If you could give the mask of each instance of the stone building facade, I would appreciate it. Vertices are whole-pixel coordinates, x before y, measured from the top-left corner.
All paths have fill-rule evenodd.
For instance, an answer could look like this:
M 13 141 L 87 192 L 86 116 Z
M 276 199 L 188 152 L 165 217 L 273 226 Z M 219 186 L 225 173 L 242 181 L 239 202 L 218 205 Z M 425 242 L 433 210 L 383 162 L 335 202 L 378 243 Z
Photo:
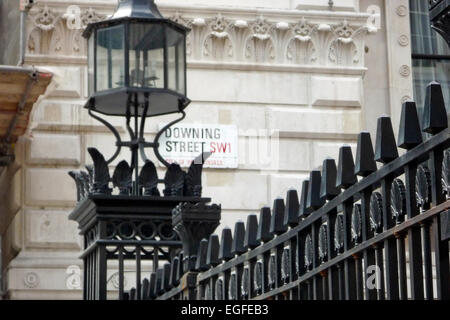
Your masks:
M 188 0 L 162 0 L 156 2 L 164 15 L 192 29 L 187 41 L 187 92 L 191 101 L 184 123 L 232 124 L 237 126 L 239 134 L 239 165 L 237 169 L 206 169 L 204 173 L 204 195 L 213 197 L 215 203 L 222 203 L 222 227 L 255 212 L 292 187 L 299 189 L 309 170 L 319 167 L 326 156 L 337 158 L 338 149 L 343 143 L 355 146 L 357 134 L 362 130 L 375 131 L 375 118 L 382 114 L 391 114 L 394 125 L 399 124 L 401 102 L 413 98 L 410 35 L 409 4 L 408 0 Z M 81 241 L 75 223 L 67 219 L 76 202 L 75 185 L 66 172 L 82 168 L 91 161 L 86 151 L 87 147 L 96 147 L 109 157 L 114 151 L 114 138 L 104 126 L 92 119 L 82 107 L 88 95 L 86 44 L 80 33 L 87 23 L 104 18 L 114 11 L 118 0 L 37 0 L 31 9 L 26 20 L 26 49 L 25 64 L 54 72 L 55 89 L 34 109 L 28 134 L 16 145 L 16 163 L 1 172 L 0 192 L 3 202 L 0 214 L 12 217 L 7 225 L 2 228 L 2 254 L 4 289 L 7 297 L 13 299 L 80 299 L 82 290 L 71 282 L 79 275 Z M 276 152 L 271 153 L 274 166 L 248 160 L 251 152 L 265 153 L 249 146 L 272 145 L 267 141 L 276 141 Z M 150 138 L 157 132 L 159 123 L 170 121 L 171 116 L 148 120 L 147 133 Z M 123 135 L 127 132 L 121 119 L 111 118 L 112 122 Z M 0 15 L 13 15 L 5 5 Z M 126 151 L 118 160 L 130 158 Z M 111 274 L 111 289 L 115 284 L 115 277 Z M 1 28 L 8 29 L 10 25 L 1 24 Z

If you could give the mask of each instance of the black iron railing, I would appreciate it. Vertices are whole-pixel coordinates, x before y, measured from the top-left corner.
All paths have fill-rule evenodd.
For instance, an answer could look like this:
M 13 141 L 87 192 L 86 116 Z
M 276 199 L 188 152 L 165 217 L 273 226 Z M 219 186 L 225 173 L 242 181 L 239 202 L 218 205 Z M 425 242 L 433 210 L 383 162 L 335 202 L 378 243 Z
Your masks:
M 189 270 L 180 269 L 181 256 L 150 275 L 140 298 L 149 299 L 245 300 L 250 299 L 327 300 L 450 299 L 449 258 L 450 218 L 450 164 L 450 138 L 444 101 L 440 84 L 432 83 L 428 86 L 422 126 L 419 122 L 415 102 L 407 102 L 403 105 L 398 139 L 396 143 L 390 118 L 385 116 L 379 118 L 374 150 L 369 133 L 363 132 L 359 135 L 355 162 L 350 147 L 342 146 L 337 166 L 334 159 L 326 159 L 321 170 L 312 170 L 309 180 L 304 181 L 300 198 L 296 190 L 289 190 L 285 199 L 275 199 L 272 209 L 267 207 L 261 209 L 259 221 L 255 215 L 249 216 L 246 225 L 241 222 L 236 224 L 233 235 L 231 229 L 223 229 L 220 241 L 218 235 L 211 235 L 196 243 L 195 266 Z M 400 156 L 397 146 L 407 151 Z M 190 240 L 181 234 L 182 243 Z M 423 131 L 430 136 L 424 142 Z

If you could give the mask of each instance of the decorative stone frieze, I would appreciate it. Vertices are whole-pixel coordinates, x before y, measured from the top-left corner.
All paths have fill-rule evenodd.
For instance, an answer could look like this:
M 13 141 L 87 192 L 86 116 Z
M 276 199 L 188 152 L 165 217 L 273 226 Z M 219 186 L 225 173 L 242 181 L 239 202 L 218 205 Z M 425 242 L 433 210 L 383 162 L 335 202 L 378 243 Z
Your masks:
M 173 20 L 192 29 L 187 39 L 187 57 L 191 62 L 196 61 L 234 62 L 253 64 L 274 64 L 360 67 L 364 65 L 364 40 L 367 33 L 376 32 L 376 28 L 368 22 L 368 14 L 324 12 L 320 14 L 297 10 L 286 10 L 282 13 L 278 10 L 240 10 L 236 13 L 224 7 L 210 8 L 206 9 L 189 7 L 178 9 L 161 5 L 163 14 Z M 49 1 L 38 3 L 29 13 L 28 42 L 27 50 L 30 55 L 48 54 L 53 55 L 86 56 L 86 46 L 80 35 L 88 23 L 101 19 L 108 15 L 105 9 L 112 12 L 113 8 L 94 8 L 95 2 L 80 7 L 74 6 L 64 6 Z

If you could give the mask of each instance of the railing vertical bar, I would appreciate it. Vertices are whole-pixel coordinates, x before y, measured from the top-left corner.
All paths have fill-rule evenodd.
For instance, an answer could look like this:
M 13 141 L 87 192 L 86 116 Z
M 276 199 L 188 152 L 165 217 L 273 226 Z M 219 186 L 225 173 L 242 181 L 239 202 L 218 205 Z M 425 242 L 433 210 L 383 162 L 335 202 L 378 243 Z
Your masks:
M 292 282 L 296 280 L 297 280 L 296 260 L 297 244 L 297 237 L 294 237 L 290 239 L 290 249 L 289 254 L 290 252 L 289 259 L 290 263 L 289 268 L 289 273 L 290 273 L 289 277 L 289 281 Z M 291 289 L 289 293 L 289 300 L 298 300 L 298 291 L 294 289 Z
M 422 300 L 424 297 L 423 272 L 422 254 L 421 235 L 420 227 L 414 226 L 408 230 L 408 235 L 409 269 L 411 293 L 411 298 L 414 300 Z M 407 218 L 409 219 L 419 215 L 419 209 L 417 205 L 415 184 L 417 168 L 417 164 L 413 163 L 405 167 L 405 177 L 406 199 L 406 204 Z
M 119 288 L 119 300 L 123 300 L 124 298 L 124 265 L 123 250 L 123 246 L 119 246 L 118 251 L 118 262 Z
M 299 296 L 299 300 L 308 300 L 308 285 L 304 282 L 303 282 L 298 285 Z
M 385 252 L 386 278 L 386 299 L 391 300 L 399 300 L 398 272 L 397 245 L 396 238 L 392 237 L 385 240 L 384 244 Z M 393 179 L 392 177 L 387 177 L 381 181 L 382 186 L 383 212 L 383 230 L 385 231 L 390 229 L 396 225 L 391 212 L 391 191 Z
M 98 300 L 107 300 L 107 256 L 106 245 L 100 245 L 97 247 L 98 253 L 97 251 L 98 262 L 97 266 L 98 270 L 98 287 L 95 289 L 98 293 Z M 101 220 L 98 226 L 98 235 L 100 239 L 104 239 L 107 237 L 106 222 Z
M 321 274 L 322 282 L 321 287 L 322 285 L 322 296 L 323 300 L 328 300 L 328 284 L 327 286 L 328 280 L 327 281 L 328 276 L 326 271 Z
M 371 238 L 373 234 L 370 229 L 369 223 L 370 209 L 370 204 L 371 190 L 366 188 L 361 194 L 361 236 L 362 242 L 364 242 Z M 367 286 L 368 278 L 368 273 L 367 271 L 369 266 L 373 266 L 376 264 L 375 257 L 375 250 L 371 249 L 366 249 L 363 253 L 364 266 L 365 270 L 364 275 L 364 279 L 366 284 L 365 289 L 365 299 L 370 300 L 377 300 L 377 292 Z
M 339 300 L 345 300 L 345 294 L 344 273 L 344 269 L 342 263 L 338 263 L 337 267 L 338 269 L 338 278 L 339 296 Z
M 436 279 L 437 299 L 442 300 L 450 300 L 450 289 L 449 266 L 449 243 L 447 240 L 441 241 L 441 232 L 440 215 L 434 217 L 433 222 L 434 247 L 435 257 L 436 275 Z
M 91 254 L 90 255 L 90 296 L 91 300 L 95 300 L 95 278 L 93 262 L 94 262 L 95 252 L 97 250 L 93 250 Z
M 440 237 L 441 233 L 440 218 L 437 216 L 433 218 L 433 236 L 435 251 L 436 279 L 437 298 L 446 300 L 450 298 L 450 287 L 449 283 L 450 279 L 449 272 L 449 248 L 448 241 L 441 241 Z M 442 182 L 442 170 L 444 155 L 444 151 L 441 146 L 430 151 L 430 164 L 432 193 L 432 203 L 435 207 L 445 201 L 445 196 L 443 192 Z
M 141 248 L 140 246 L 136 246 L 135 253 L 136 251 L 136 294 L 137 300 L 141 300 Z
M 327 259 L 330 260 L 336 257 L 336 252 L 334 244 L 334 231 L 337 213 L 337 209 L 333 209 L 328 215 L 327 222 L 327 250 L 328 254 L 327 255 Z M 328 272 L 328 287 L 329 291 L 328 296 L 329 300 L 339 300 L 339 284 L 338 271 L 336 267 L 330 267 L 327 272 Z
M 211 298 L 212 300 L 216 300 L 216 293 L 215 289 L 216 277 L 212 277 L 208 280 L 209 282 L 211 293 Z
M 83 300 L 88 300 L 88 294 L 87 296 L 88 290 L 88 276 L 89 272 L 88 267 L 88 262 L 87 264 L 88 259 L 86 256 L 83 260 L 83 267 L 84 271 L 83 282 Z
M 263 263 L 262 267 L 263 271 L 263 276 L 262 280 L 263 280 L 262 292 L 265 293 L 269 291 L 270 289 L 270 287 L 268 281 L 269 280 L 268 275 L 269 268 L 268 268 L 270 257 L 270 251 L 263 253 Z
M 301 232 L 297 234 L 297 248 L 296 253 L 297 257 L 298 267 L 297 273 L 299 277 L 305 274 L 306 273 L 305 262 L 305 255 L 304 251 L 305 239 L 306 238 L 304 232 Z M 300 300 L 310 300 L 309 290 L 310 290 L 309 286 L 309 282 L 301 282 L 298 287 Z
M 328 269 L 328 287 L 329 291 L 328 296 L 329 300 L 338 300 L 339 298 L 339 277 L 338 270 L 336 267 L 332 267 Z
M 427 221 L 422 224 L 422 234 L 423 252 L 423 256 L 425 283 L 425 292 L 427 300 L 433 300 L 433 288 L 432 265 L 431 248 L 430 227 L 430 223 Z
M 310 279 L 309 281 L 308 279 L 307 283 L 308 295 L 308 299 L 306 300 L 314 300 L 313 286 Z
M 87 282 L 86 293 L 88 298 L 86 299 L 91 300 L 91 289 L 92 291 L 91 284 L 91 275 L 90 258 L 91 254 L 88 254 L 86 258 L 87 272 L 85 276 L 87 278 Z
M 278 288 L 283 285 L 281 277 L 281 268 L 285 267 L 282 264 L 282 257 L 284 249 L 284 244 L 282 244 L 275 249 L 276 255 L 276 271 L 275 276 L 276 274 L 275 284 L 275 288 Z
M 159 247 L 155 246 L 153 252 L 153 271 L 156 272 L 159 266 Z M 184 265 L 184 261 L 180 261 L 181 266 L 183 266 Z M 182 269 L 183 271 L 183 267 L 181 267 Z
M 383 252 L 383 248 L 381 243 L 378 243 L 375 248 L 375 252 L 376 264 L 378 268 L 378 274 L 376 283 L 377 285 L 377 299 L 380 300 L 385 300 L 385 286 L 384 273 Z
M 94 254 L 94 259 L 93 263 L 94 267 L 94 298 L 95 300 L 99 300 L 100 298 L 100 294 L 99 289 L 100 285 L 100 267 L 99 269 L 100 261 L 100 246 L 99 246 L 95 249 Z
M 362 261 L 359 255 L 355 255 L 354 257 L 355 261 L 355 266 L 356 286 L 356 299 L 359 300 L 364 300 L 363 278 L 363 276 Z
M 345 289 L 345 300 L 356 300 L 356 294 L 355 261 L 352 257 L 344 261 L 344 267 Z M 351 233 L 351 220 L 353 208 L 353 198 L 351 198 L 343 204 L 343 214 L 344 236 L 344 252 L 352 248 Z
M 223 286 L 224 290 L 224 300 L 231 300 L 229 294 L 229 286 L 231 274 L 231 270 L 226 270 L 224 273 L 224 282 Z
M 107 300 L 107 256 L 106 247 L 104 246 L 100 246 L 99 249 L 99 286 L 98 290 L 99 294 L 99 300 Z
M 314 223 L 311 228 L 312 245 L 313 251 L 313 269 L 319 267 L 320 263 L 320 261 L 318 252 L 319 234 L 319 230 L 321 223 L 319 220 L 318 222 Z M 322 300 L 323 298 L 322 293 L 323 295 L 322 282 L 322 277 L 321 275 L 317 275 L 313 277 L 313 299 L 316 300 Z
M 404 234 L 400 234 L 398 235 L 397 236 L 397 247 L 398 263 L 399 277 L 400 295 L 400 299 L 403 300 L 408 300 L 407 285 L 406 260 L 405 243 L 405 241 Z

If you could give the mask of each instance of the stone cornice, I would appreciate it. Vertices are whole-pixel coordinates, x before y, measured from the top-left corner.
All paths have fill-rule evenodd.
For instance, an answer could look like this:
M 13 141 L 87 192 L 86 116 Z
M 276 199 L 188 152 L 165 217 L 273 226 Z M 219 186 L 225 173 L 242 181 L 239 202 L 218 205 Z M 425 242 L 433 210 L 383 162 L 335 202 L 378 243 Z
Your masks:
M 312 11 L 227 7 L 223 6 L 210 7 L 185 5 L 180 6 L 161 4 L 160 8 L 165 16 L 192 29 L 187 39 L 187 54 L 189 62 L 212 62 L 224 64 L 235 63 L 242 65 L 265 65 L 270 64 L 292 66 L 319 66 L 353 68 L 360 68 L 364 66 L 364 46 L 366 34 L 377 30 L 368 23 L 370 15 L 365 13 L 322 11 Z M 80 35 L 87 23 L 103 19 L 115 9 L 115 2 L 85 1 L 40 1 L 31 11 L 28 18 L 28 58 L 33 55 L 82 56 L 86 55 L 86 42 Z

